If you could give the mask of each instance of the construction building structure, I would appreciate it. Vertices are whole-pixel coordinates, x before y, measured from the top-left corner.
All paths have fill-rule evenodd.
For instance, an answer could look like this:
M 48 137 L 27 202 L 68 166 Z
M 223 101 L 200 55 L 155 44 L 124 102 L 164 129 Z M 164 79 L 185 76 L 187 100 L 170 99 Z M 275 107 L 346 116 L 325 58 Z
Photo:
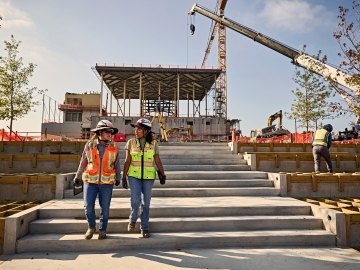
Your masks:
M 100 98 L 101 102 L 107 90 L 110 95 L 110 99 L 105 99 L 108 101 L 105 107 L 109 108 L 107 119 L 113 122 L 114 126 L 118 128 L 120 133 L 128 135 L 133 135 L 133 130 L 129 124 L 134 122 L 140 117 L 145 117 L 153 121 L 153 131 L 159 135 L 162 133 L 160 129 L 160 118 L 153 120 L 160 112 L 167 130 L 191 129 L 194 136 L 199 136 L 203 139 L 210 139 L 228 135 L 229 131 L 227 119 L 218 114 L 216 110 L 216 96 L 209 97 L 209 93 L 216 93 L 218 88 L 217 80 L 223 71 L 218 68 L 191 68 L 187 67 L 141 66 L 137 67 L 131 66 L 96 65 L 93 69 L 101 83 Z M 96 117 L 92 117 L 92 125 L 95 126 L 98 121 L 103 117 L 99 115 Z M 113 97 L 116 101 L 116 112 L 112 109 Z M 180 102 L 186 109 L 185 114 L 180 111 Z M 132 107 L 136 107 L 138 113 L 132 113 Z
M 41 133 L 47 135 L 47 134 L 51 135 L 68 137 L 72 138 L 83 139 L 87 139 L 90 137 L 91 121 L 91 116 L 98 116 L 100 111 L 102 116 L 107 116 L 106 108 L 103 108 L 100 101 L 100 93 L 93 92 L 77 93 L 72 93 L 66 92 L 63 104 L 58 104 L 58 109 L 63 112 L 63 123 L 52 122 L 42 123 L 42 129 Z

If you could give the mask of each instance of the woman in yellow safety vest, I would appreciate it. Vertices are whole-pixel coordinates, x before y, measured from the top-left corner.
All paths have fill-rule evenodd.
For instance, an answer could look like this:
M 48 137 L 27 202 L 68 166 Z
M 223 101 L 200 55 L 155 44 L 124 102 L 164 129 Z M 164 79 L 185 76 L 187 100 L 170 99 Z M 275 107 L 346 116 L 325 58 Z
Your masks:
M 140 227 L 142 236 L 146 238 L 150 237 L 149 226 L 149 212 L 152 189 L 156 175 L 156 166 L 159 172 L 159 176 L 162 180 L 161 184 L 164 184 L 166 178 L 161 160 L 160 159 L 157 141 L 153 139 L 151 129 L 151 123 L 148 119 L 140 118 L 135 125 L 131 124 L 135 129 L 135 138 L 129 139 L 125 147 L 126 155 L 122 178 L 122 185 L 124 188 L 128 188 L 128 180 L 130 185 L 131 195 L 131 212 L 129 218 L 128 231 L 132 233 L 135 229 L 136 223 L 138 216 L 138 211 L 141 204 L 141 222 Z
M 88 228 L 85 234 L 85 239 L 90 240 L 93 236 L 96 230 L 95 202 L 97 195 L 99 195 L 100 215 L 99 232 L 98 239 L 101 240 L 106 238 L 106 231 L 108 223 L 110 203 L 112 198 L 113 184 L 117 186 L 120 184 L 121 174 L 121 170 L 119 162 L 118 151 L 117 147 L 111 139 L 111 135 L 117 133 L 118 129 L 113 127 L 113 124 L 108 120 L 100 120 L 95 128 L 90 131 L 95 132 L 94 136 L 86 143 L 78 169 L 75 177 L 73 181 L 75 187 L 81 186 L 83 180 L 84 190 L 84 201 L 85 213 L 88 224 Z

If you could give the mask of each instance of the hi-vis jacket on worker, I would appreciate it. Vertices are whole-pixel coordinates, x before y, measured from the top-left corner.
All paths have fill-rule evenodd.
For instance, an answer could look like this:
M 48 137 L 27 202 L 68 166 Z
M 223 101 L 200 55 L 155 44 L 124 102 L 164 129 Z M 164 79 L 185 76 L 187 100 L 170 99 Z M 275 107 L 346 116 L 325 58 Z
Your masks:
M 76 174 L 75 178 L 80 179 L 81 177 L 84 182 L 94 184 L 113 184 L 120 181 L 121 175 L 120 163 L 118 157 L 118 151 L 116 146 L 112 140 L 103 140 L 97 135 L 89 140 L 86 144 L 84 149 L 77 173 Z M 96 127 L 90 131 L 97 134 L 106 130 L 111 131 L 111 134 L 116 134 L 118 131 L 109 120 L 103 119 L 105 120 L 100 120 Z
M 87 144 L 85 148 L 85 152 L 88 163 L 85 170 L 82 175 L 83 181 L 90 183 L 99 184 L 100 182 L 103 184 L 114 184 L 115 182 L 116 173 L 115 166 L 115 162 L 117 158 L 118 153 L 116 147 L 112 141 L 109 142 L 109 146 L 105 148 L 104 154 L 102 158 L 102 163 L 100 158 L 99 151 L 97 147 L 97 140 L 91 141 Z
M 332 141 L 331 132 L 329 131 L 330 129 L 330 125 L 325 125 L 324 128 L 315 131 L 315 132 L 313 136 L 313 140 L 312 145 L 314 146 L 318 145 L 319 146 L 323 146 L 329 148 L 331 147 Z M 332 131 L 332 127 L 331 125 L 331 129 Z
M 130 147 L 131 163 L 128 172 L 128 176 L 134 177 L 138 179 L 155 179 L 156 175 L 156 170 L 154 164 L 154 158 L 156 146 L 157 142 L 154 139 L 150 145 L 148 142 L 146 142 L 142 151 L 141 146 L 139 140 L 133 138 L 130 142 Z

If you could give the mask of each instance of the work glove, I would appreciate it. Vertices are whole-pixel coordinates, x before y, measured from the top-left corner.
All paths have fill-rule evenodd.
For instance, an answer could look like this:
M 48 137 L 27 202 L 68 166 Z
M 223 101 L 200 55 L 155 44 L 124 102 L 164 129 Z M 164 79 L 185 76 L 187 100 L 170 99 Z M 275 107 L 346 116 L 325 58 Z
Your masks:
M 74 178 L 73 181 L 73 185 L 74 187 L 78 187 L 82 186 L 82 180 L 78 178 Z
M 157 174 L 158 172 L 158 177 L 160 181 L 160 184 L 163 185 L 166 183 L 166 175 L 161 173 L 158 169 Z
M 82 180 L 78 178 L 74 178 L 73 181 L 73 195 L 75 196 L 80 193 L 83 192 L 83 182 Z
M 126 177 L 122 179 L 122 186 L 124 189 L 128 189 L 128 183 Z
M 115 186 L 119 186 L 120 184 L 120 180 L 116 179 L 115 182 Z

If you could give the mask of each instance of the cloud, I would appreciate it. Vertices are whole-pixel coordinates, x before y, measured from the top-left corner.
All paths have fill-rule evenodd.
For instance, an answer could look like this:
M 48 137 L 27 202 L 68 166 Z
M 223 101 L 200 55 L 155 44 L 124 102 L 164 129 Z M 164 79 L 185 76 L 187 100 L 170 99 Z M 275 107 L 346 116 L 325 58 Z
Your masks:
M 325 7 L 321 5 L 312 5 L 305 0 L 274 0 L 270 1 L 266 1 L 265 4 L 264 9 L 260 12 L 260 16 L 267 21 L 268 24 L 272 27 L 300 32 L 307 32 L 328 23 L 328 17 L 329 13 Z
M 1 14 L 3 20 L 1 22 L 2 27 L 4 27 L 4 29 L 23 28 L 31 28 L 33 25 L 33 23 L 26 13 L 15 7 L 11 5 L 10 1 L 0 1 L 0 16 Z

